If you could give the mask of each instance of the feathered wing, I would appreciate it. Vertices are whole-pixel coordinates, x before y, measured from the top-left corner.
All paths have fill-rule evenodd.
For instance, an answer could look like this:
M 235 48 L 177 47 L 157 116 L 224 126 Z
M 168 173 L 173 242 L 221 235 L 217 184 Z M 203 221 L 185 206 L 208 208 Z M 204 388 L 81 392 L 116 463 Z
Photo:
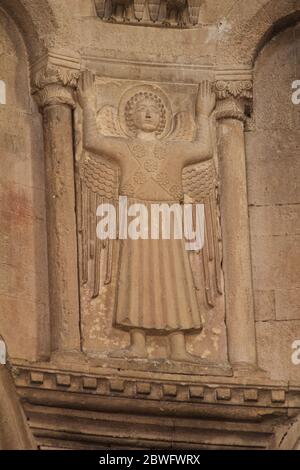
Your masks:
M 123 135 L 123 133 L 120 124 L 119 125 L 118 113 L 116 108 L 110 105 L 105 105 L 98 111 L 97 116 L 97 124 L 99 132 L 103 135 L 108 136 L 113 136 L 118 137 Z
M 185 167 L 182 174 L 183 190 L 185 195 L 192 199 L 193 203 L 197 203 L 204 204 L 205 222 L 204 234 L 205 236 L 203 249 L 198 253 L 202 260 L 203 276 L 205 284 L 205 295 L 208 306 L 214 307 L 217 295 L 222 294 L 221 245 L 218 199 L 218 191 L 217 176 L 214 161 L 209 159 L 209 161 L 196 164 Z
M 86 284 L 90 287 L 91 297 L 94 298 L 99 295 L 101 286 L 109 284 L 111 282 L 114 251 L 114 240 L 108 239 L 104 241 L 99 239 L 96 232 L 97 220 L 96 212 L 99 205 L 103 203 L 111 203 L 116 208 L 118 198 L 119 184 L 119 168 L 117 164 L 111 160 L 106 159 L 85 151 L 83 151 L 82 156 L 78 165 L 77 179 L 79 240 L 80 262 L 80 274 L 82 284 Z
M 196 25 L 199 23 L 199 16 L 200 12 L 201 0 L 188 0 L 188 10 L 190 23 L 195 26 Z
M 168 138 L 168 140 L 181 141 L 185 140 L 190 141 L 194 139 L 195 132 L 196 128 L 194 119 L 189 111 L 183 111 L 177 113 L 174 117 L 174 126 L 173 130 L 171 134 Z

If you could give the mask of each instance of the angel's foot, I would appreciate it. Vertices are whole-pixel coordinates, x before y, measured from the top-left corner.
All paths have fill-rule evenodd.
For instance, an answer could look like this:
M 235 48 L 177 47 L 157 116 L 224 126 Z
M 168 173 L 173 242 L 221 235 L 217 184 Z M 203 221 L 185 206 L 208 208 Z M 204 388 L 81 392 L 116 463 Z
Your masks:
M 170 359 L 174 361 L 186 362 L 197 363 L 201 362 L 201 358 L 197 356 L 195 356 L 187 352 L 186 348 L 185 339 L 184 333 L 180 332 L 175 332 L 177 333 L 172 333 L 169 338 L 170 344 Z
M 125 358 L 123 359 L 130 358 L 143 359 L 148 357 L 147 350 L 145 349 L 135 347 L 131 345 L 127 348 L 120 349 L 113 351 L 109 353 L 109 357 L 116 358 Z
M 197 363 L 201 363 L 202 361 L 203 360 L 199 357 L 191 354 L 186 351 L 180 351 L 172 353 L 171 352 L 170 359 L 173 361 L 182 362 Z
M 110 357 L 121 358 L 137 358 L 141 359 L 149 357 L 146 346 L 146 338 L 145 333 L 141 330 L 131 330 L 130 335 L 131 343 L 129 347 L 113 351 L 109 355 Z

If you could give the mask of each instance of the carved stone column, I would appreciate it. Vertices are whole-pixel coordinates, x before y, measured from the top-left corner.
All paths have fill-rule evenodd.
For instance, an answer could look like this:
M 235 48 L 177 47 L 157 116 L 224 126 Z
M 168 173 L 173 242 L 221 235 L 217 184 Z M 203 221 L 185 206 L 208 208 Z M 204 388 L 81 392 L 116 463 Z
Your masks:
M 220 159 L 221 200 L 221 209 L 224 261 L 224 266 L 226 301 L 226 320 L 228 335 L 228 341 L 229 359 L 232 365 L 242 369 L 244 365 L 247 370 L 257 364 L 253 298 L 250 244 L 246 170 L 244 129 L 245 119 L 245 108 L 247 101 L 252 98 L 252 81 L 238 81 L 228 82 L 220 81 L 215 84 L 218 99 L 216 115 L 218 122 L 218 148 Z
M 57 56 L 47 56 L 32 72 L 33 84 L 33 92 L 43 116 L 46 182 L 46 205 L 50 304 L 51 346 L 52 352 L 80 351 L 78 273 L 75 201 L 74 178 L 73 121 L 73 111 L 74 105 L 73 92 L 78 76 L 78 71 L 61 67 L 62 59 L 58 60 Z

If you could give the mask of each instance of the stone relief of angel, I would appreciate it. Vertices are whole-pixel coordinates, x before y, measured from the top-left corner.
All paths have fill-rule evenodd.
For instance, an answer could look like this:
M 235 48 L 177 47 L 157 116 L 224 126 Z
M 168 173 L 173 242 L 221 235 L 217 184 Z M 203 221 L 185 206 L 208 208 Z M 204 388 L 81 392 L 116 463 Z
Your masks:
M 119 195 L 127 196 L 129 202 L 138 202 L 150 206 L 152 202 L 170 204 L 183 202 L 185 193 L 195 202 L 205 203 L 206 226 L 205 231 L 205 242 L 202 255 L 204 278 L 204 289 L 208 305 L 213 306 L 216 293 L 221 293 L 219 240 L 216 201 L 216 187 L 209 119 L 215 105 L 215 98 L 210 82 L 204 81 L 200 83 L 195 108 L 195 123 L 184 113 L 179 113 L 174 119 L 167 95 L 158 87 L 150 84 L 131 87 L 122 95 L 118 109 L 108 105 L 99 111 L 97 124 L 95 77 L 87 71 L 81 75 L 77 98 L 83 111 L 83 144 L 85 156 L 80 165 L 81 194 L 80 225 L 82 233 L 82 276 L 84 284 L 91 277 L 93 298 L 99 294 L 100 261 L 103 244 L 96 236 L 96 207 L 102 200 L 117 200 Z M 117 277 L 114 312 L 114 327 L 129 332 L 130 344 L 128 348 L 111 351 L 110 357 L 137 358 L 147 358 L 146 335 L 165 335 L 169 341 L 170 360 L 176 361 L 199 362 L 199 358 L 189 353 L 186 348 L 186 334 L 201 332 L 202 324 L 193 276 L 188 252 L 185 248 L 184 240 L 127 239 L 119 240 Z M 113 251 L 112 243 L 107 241 L 105 258 L 106 270 L 104 283 L 110 283 Z M 93 259 L 93 271 L 92 276 L 87 268 L 89 259 Z

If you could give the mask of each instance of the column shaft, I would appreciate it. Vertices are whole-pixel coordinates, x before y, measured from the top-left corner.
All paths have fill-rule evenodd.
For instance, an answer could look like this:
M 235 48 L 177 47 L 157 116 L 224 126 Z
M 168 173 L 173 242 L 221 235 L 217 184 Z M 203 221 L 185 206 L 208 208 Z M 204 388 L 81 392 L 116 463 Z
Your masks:
M 51 326 L 51 341 L 52 351 L 80 351 L 79 319 L 78 270 L 76 226 L 74 176 L 73 145 L 72 118 L 72 108 L 67 104 L 50 104 L 43 107 L 44 136 L 46 171 L 46 196 L 47 218 L 48 248 L 49 282 Z
M 228 336 L 229 357 L 231 364 L 243 364 L 255 365 L 257 361 L 253 301 L 251 261 L 249 227 L 246 172 L 244 130 L 243 120 L 231 118 L 223 118 L 219 120 L 218 139 L 220 162 L 221 197 L 221 211 L 224 261 L 223 261 L 225 280 L 226 306 L 226 321 Z

